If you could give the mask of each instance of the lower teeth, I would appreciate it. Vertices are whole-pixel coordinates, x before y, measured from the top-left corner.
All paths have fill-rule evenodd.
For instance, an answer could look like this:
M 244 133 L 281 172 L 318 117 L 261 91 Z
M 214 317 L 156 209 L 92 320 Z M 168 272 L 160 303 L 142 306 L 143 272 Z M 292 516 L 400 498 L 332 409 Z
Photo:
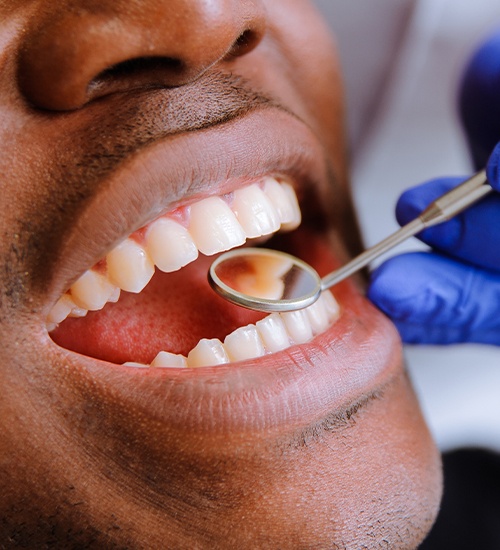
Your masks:
M 325 330 L 339 318 L 340 312 L 338 303 L 330 292 L 326 290 L 315 304 L 303 310 L 279 314 L 275 313 L 270 315 L 253 325 L 239 328 L 227 336 L 223 343 L 217 339 L 202 339 L 189 353 L 187 357 L 170 353 L 165 351 L 160 351 L 150 365 L 132 362 L 124 363 L 124 366 L 139 368 L 155 367 L 160 368 L 195 368 L 225 364 L 260 357 L 267 354 L 279 352 L 297 344 L 304 344 Z

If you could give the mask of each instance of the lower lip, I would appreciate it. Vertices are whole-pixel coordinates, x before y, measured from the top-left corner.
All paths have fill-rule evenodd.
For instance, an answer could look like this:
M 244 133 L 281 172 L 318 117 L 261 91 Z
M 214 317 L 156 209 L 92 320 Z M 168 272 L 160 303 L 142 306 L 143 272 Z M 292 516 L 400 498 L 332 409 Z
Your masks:
M 76 354 L 55 346 L 59 364 L 63 363 L 72 373 L 75 388 L 81 388 L 86 392 L 92 387 L 92 398 L 120 402 L 168 425 L 171 429 L 218 432 L 251 431 L 283 428 L 290 429 L 304 427 L 318 422 L 335 412 L 343 412 L 353 404 L 384 386 L 402 367 L 401 346 L 395 328 L 359 294 L 351 282 L 339 284 L 336 293 L 342 308 L 341 318 L 325 332 L 307 344 L 290 348 L 284 352 L 237 364 L 197 369 L 136 369 L 103 362 Z

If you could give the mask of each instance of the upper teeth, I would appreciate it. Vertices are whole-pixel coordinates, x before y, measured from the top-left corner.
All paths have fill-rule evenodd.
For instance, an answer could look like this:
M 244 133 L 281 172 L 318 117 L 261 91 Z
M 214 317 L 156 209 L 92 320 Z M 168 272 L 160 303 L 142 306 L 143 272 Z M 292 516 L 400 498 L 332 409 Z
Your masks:
M 121 290 L 138 293 L 145 287 L 153 275 L 155 267 L 165 272 L 174 272 L 195 260 L 200 252 L 206 255 L 212 255 L 242 245 L 246 239 L 272 234 L 280 229 L 291 230 L 300 225 L 301 215 L 296 195 L 290 184 L 269 177 L 222 197 L 209 197 L 170 213 L 154 221 L 141 231 L 127 238 L 108 253 L 105 259 L 83 274 L 57 302 L 47 317 L 47 325 L 50 331 L 69 316 L 84 316 L 87 312 L 102 309 L 107 302 L 117 302 Z M 266 345 L 267 351 L 290 346 L 290 337 L 296 344 L 308 340 L 315 333 L 326 328 L 325 323 L 328 316 L 318 308 L 309 322 L 304 323 L 305 313 L 301 312 L 283 317 L 270 316 L 260 323 L 258 339 L 254 327 L 242 327 L 237 336 L 229 335 L 224 346 L 218 341 L 201 341 L 189 355 L 188 362 L 195 366 L 202 364 L 216 364 L 238 359 L 241 354 L 236 348 L 248 350 L 243 355 L 255 357 L 264 354 L 263 342 L 271 329 L 275 334 Z M 186 359 L 162 351 L 154 362 L 154 366 L 182 366 L 186 364 Z M 282 331 L 278 323 L 284 323 L 288 332 L 286 336 L 277 337 Z M 286 346 L 278 344 L 280 339 L 286 339 Z M 242 339 L 247 343 L 242 346 Z
M 68 316 L 82 316 L 88 311 L 100 310 L 108 301 L 117 301 L 120 290 L 137 293 L 141 292 L 154 274 L 155 266 L 166 273 L 176 271 L 196 259 L 200 251 L 208 256 L 242 245 L 246 239 L 271 234 L 281 228 L 289 230 L 299 226 L 301 215 L 294 189 L 288 184 L 267 176 L 263 181 L 235 191 L 231 196 L 206 198 L 158 219 L 147 226 L 142 239 L 135 235 L 124 240 L 108 253 L 105 260 L 83 274 L 61 298 L 48 315 L 47 322 L 51 329 Z

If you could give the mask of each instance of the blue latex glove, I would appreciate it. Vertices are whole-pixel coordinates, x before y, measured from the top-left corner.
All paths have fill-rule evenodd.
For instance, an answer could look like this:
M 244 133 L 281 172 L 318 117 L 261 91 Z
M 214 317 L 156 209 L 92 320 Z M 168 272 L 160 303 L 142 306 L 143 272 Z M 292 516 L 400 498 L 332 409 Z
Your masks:
M 448 222 L 422 232 L 418 237 L 433 247 L 434 251 L 402 255 L 389 260 L 373 273 L 368 295 L 372 301 L 392 318 L 406 343 L 448 344 L 462 342 L 474 342 L 500 345 L 500 194 L 488 197 L 465 212 Z M 500 142 L 495 146 L 500 138 L 500 31 L 490 39 L 473 58 L 464 78 L 461 99 L 461 110 L 474 159 L 478 167 L 486 164 L 489 181 L 496 190 L 500 191 Z M 433 181 L 409 190 L 401 196 L 396 211 L 398 222 L 404 224 L 414 218 L 434 199 L 466 178 L 448 178 Z

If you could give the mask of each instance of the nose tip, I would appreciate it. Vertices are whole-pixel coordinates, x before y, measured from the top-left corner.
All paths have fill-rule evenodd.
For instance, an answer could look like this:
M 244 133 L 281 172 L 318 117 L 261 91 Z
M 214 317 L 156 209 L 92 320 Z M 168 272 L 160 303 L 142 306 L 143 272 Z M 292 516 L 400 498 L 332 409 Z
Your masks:
M 260 41 L 265 31 L 265 13 L 261 0 L 142 0 L 127 8 L 122 1 L 105 0 L 92 11 L 82 8 L 85 0 L 72 0 L 71 9 L 60 4 L 27 31 L 19 60 L 18 77 L 21 91 L 27 100 L 37 107 L 52 110 L 68 110 L 77 109 L 93 99 L 115 92 L 141 88 L 182 86 L 195 80 L 216 63 L 227 62 L 252 51 Z

